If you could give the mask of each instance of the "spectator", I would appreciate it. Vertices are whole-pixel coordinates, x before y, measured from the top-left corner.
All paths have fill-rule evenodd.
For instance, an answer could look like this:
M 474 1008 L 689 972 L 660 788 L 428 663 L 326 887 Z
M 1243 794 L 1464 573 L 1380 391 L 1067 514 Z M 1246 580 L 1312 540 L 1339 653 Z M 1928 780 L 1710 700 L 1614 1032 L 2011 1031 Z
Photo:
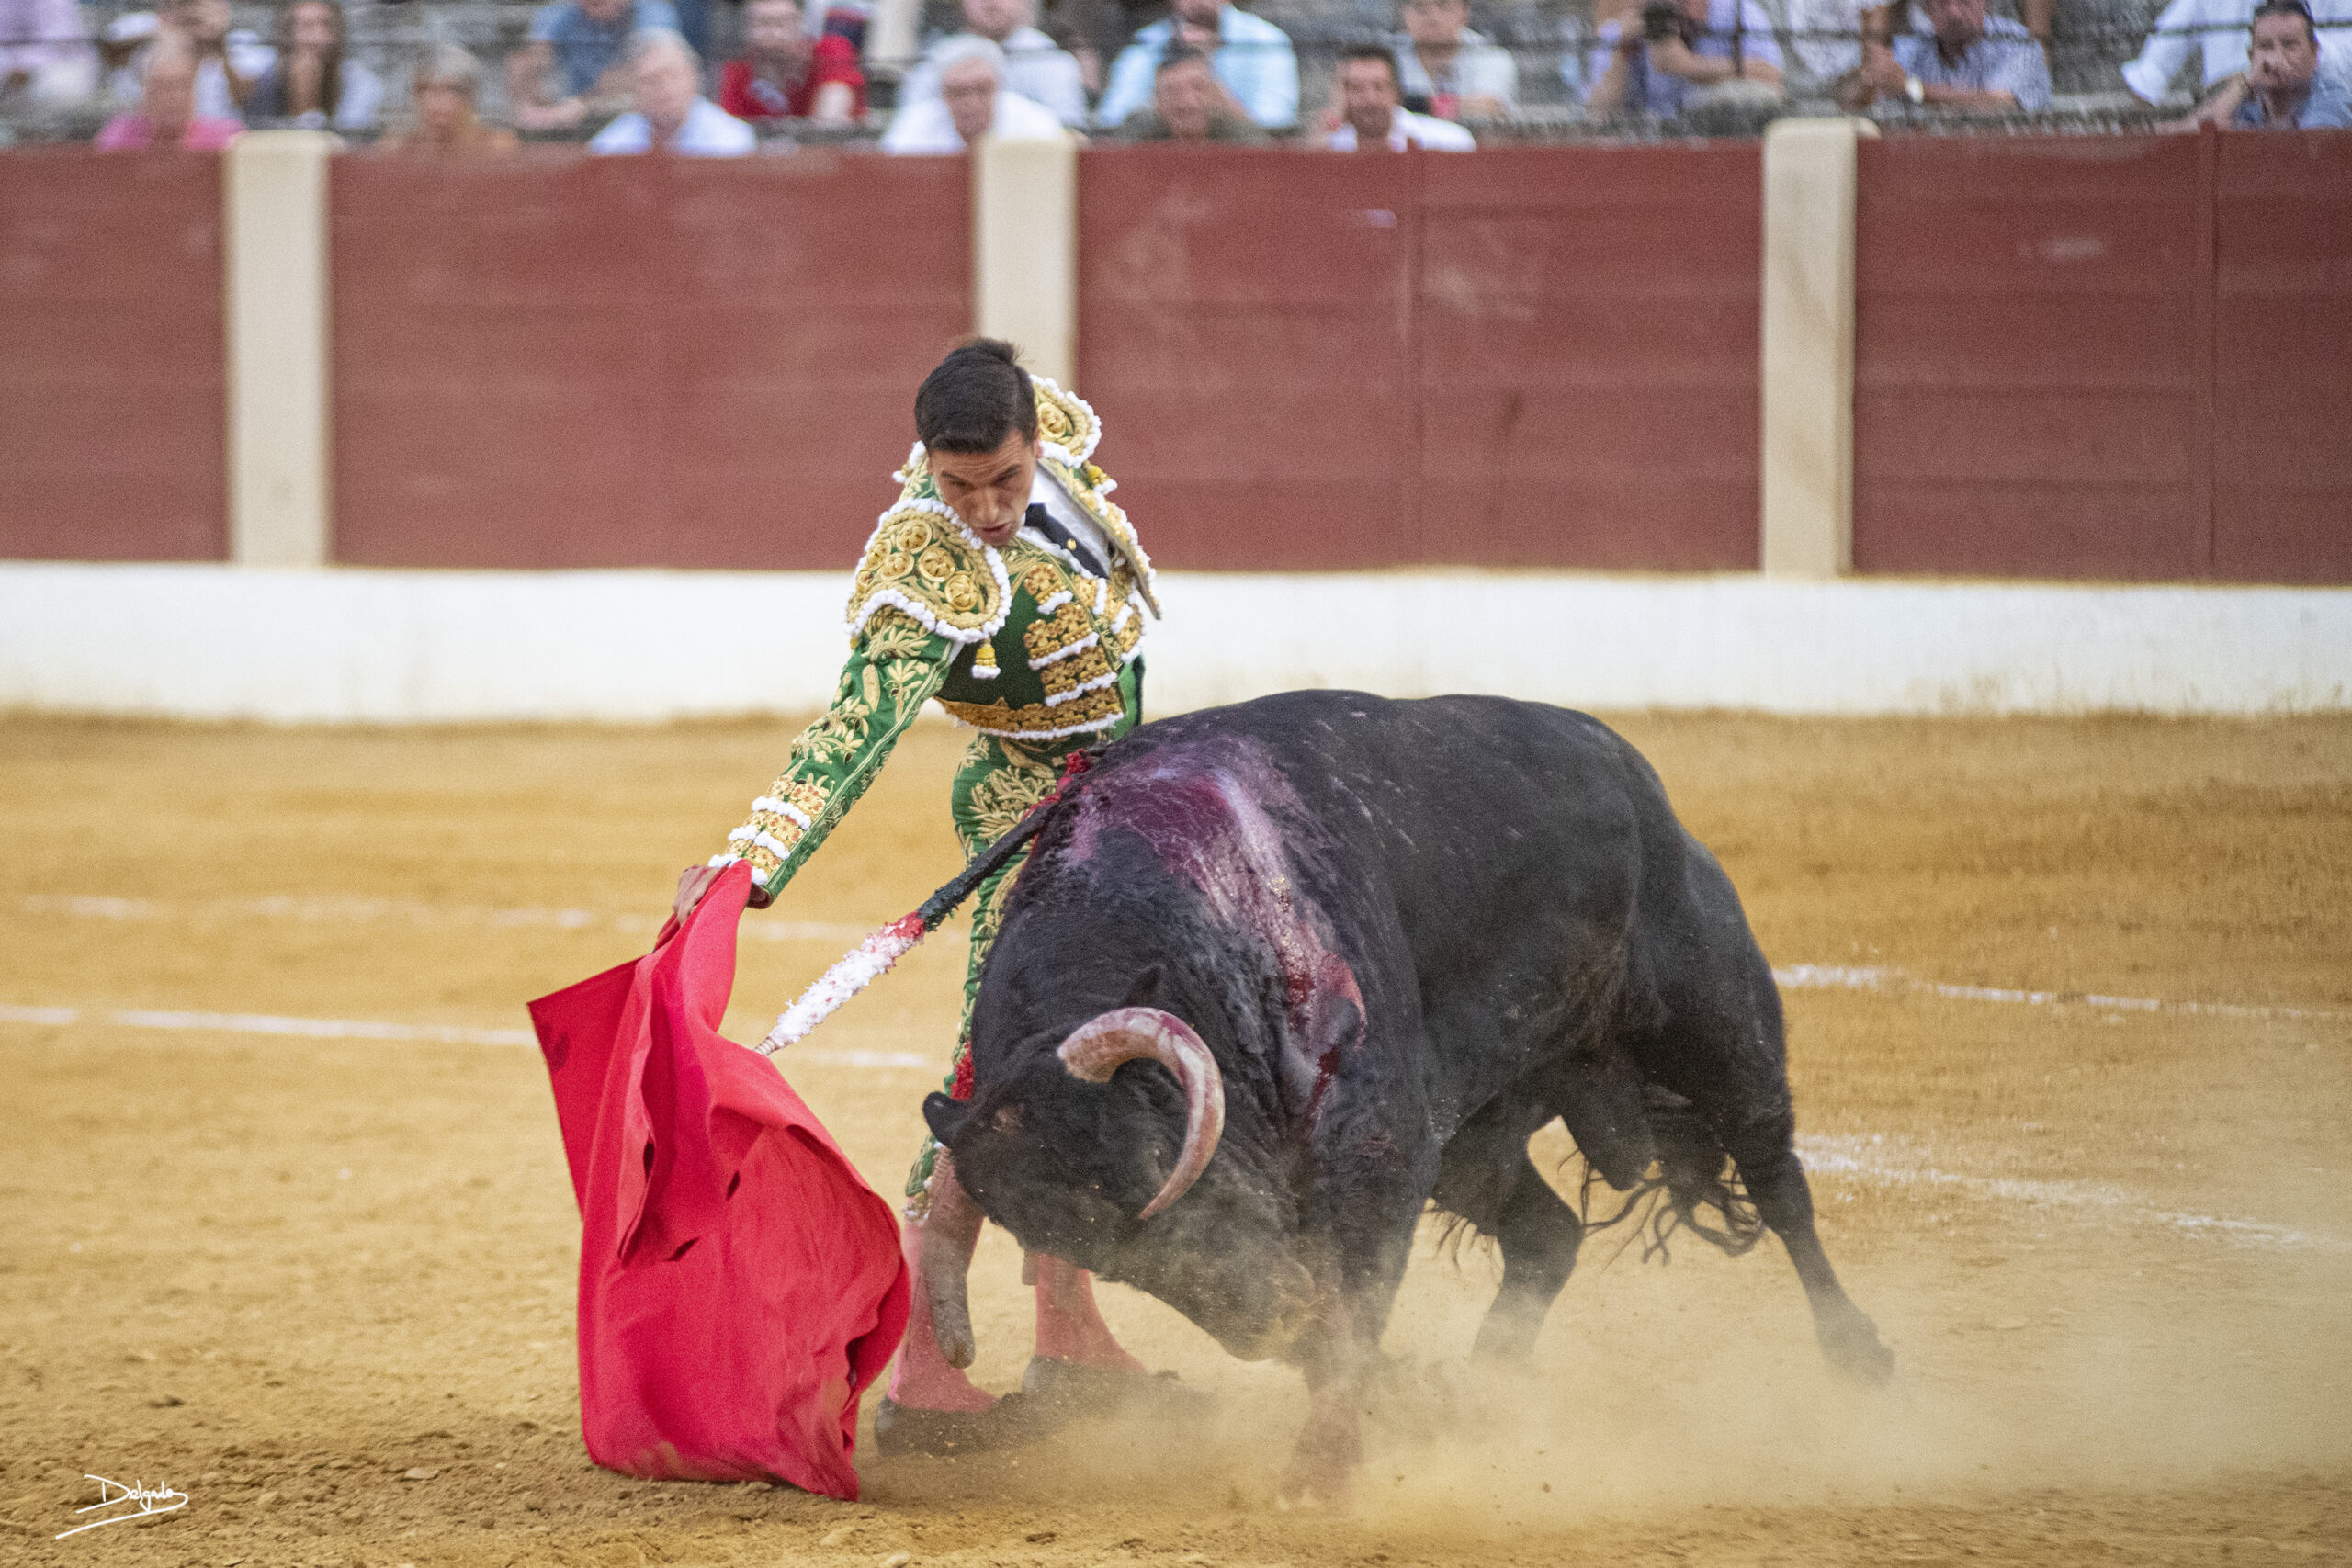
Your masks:
M 606 125 L 588 144 L 592 154 L 629 154 L 658 151 L 685 155 L 724 157 L 740 156 L 755 151 L 757 140 L 752 129 L 700 95 L 700 60 L 682 35 L 671 29 L 649 28 L 632 39 L 626 57 L 635 107 Z
M 631 89 L 624 57 L 632 36 L 648 28 L 677 31 L 677 16 L 671 0 L 549 0 L 533 14 L 527 43 L 508 58 L 510 106 L 516 127 L 526 130 L 573 130 L 594 115 L 608 114 L 627 106 Z
M 726 113 L 747 121 L 791 118 L 842 125 L 865 118 L 866 84 L 854 45 L 838 34 L 809 35 L 797 0 L 750 0 L 744 7 L 745 56 L 727 62 L 722 71 L 718 105 Z
M 0 106 L 11 110 L 26 105 L 39 110 L 64 107 L 94 96 L 98 84 L 98 57 L 89 42 L 74 0 L 0 0 Z
M 1329 144 L 1333 151 L 1405 151 L 1411 146 L 1436 151 L 1472 151 L 1476 144 L 1471 132 L 1458 124 L 1402 108 L 1396 57 L 1381 46 L 1355 46 L 1342 51 L 1335 68 L 1336 94 L 1340 103 L 1342 120 L 1329 134 Z
M 179 34 L 166 32 L 147 50 L 141 63 L 141 107 L 117 115 L 97 132 L 94 146 L 103 151 L 177 147 L 197 152 L 224 149 L 244 128 L 240 120 L 197 113 L 198 62 L 194 45 Z
M 2226 123 L 2239 129 L 2352 128 L 2352 83 L 2337 71 L 2320 71 L 2317 34 L 2312 16 L 2301 0 L 2267 0 L 2253 12 L 2249 62 L 2239 101 Z
M 1891 36 L 1893 4 L 1864 6 L 1860 0 L 1788 0 L 1787 19 L 1791 33 L 1790 46 L 1800 67 L 1812 83 L 1826 89 L 1859 70 L 1865 38 L 1884 43 Z M 1915 30 L 1925 30 L 1925 17 L 1917 6 L 1905 6 Z
M 125 38 L 145 37 L 125 68 L 116 73 L 112 85 L 116 107 L 128 109 L 140 107 L 145 73 L 145 57 L 168 35 L 175 35 L 188 44 L 196 63 L 194 118 L 241 119 L 254 83 L 267 67 L 271 53 L 246 30 L 232 30 L 229 0 L 164 0 L 153 28 L 141 28 L 134 12 L 118 18 L 107 30 L 111 38 L 119 27 Z
M 1130 142 L 1156 141 L 1264 143 L 1268 134 L 1245 116 L 1235 111 L 1216 80 L 1208 56 L 1198 50 L 1178 45 L 1164 54 L 1156 71 L 1153 107 L 1130 117 L 1118 129 L 1119 139 Z
M 518 144 L 513 131 L 482 124 L 477 114 L 480 81 L 480 63 L 469 51 L 449 42 L 430 47 L 420 58 L 412 75 L 413 118 L 409 126 L 378 143 L 384 150 L 417 154 L 469 156 L 512 152 Z
M 2201 91 L 2210 90 L 2245 72 L 2249 59 L 2249 35 L 2256 0 L 2170 0 L 2136 58 L 2122 67 L 2121 75 L 2132 93 L 2149 103 L 2161 103 L 2193 49 L 2201 53 Z M 2317 28 L 2326 29 L 2320 37 L 2319 58 L 2323 68 L 2340 74 L 2352 65 L 2352 0 L 2312 0 L 2312 10 Z
M 938 52 L 956 37 L 981 37 L 996 43 L 1005 56 L 1005 87 L 1052 110 L 1066 127 L 1082 128 L 1088 120 L 1087 98 L 1080 62 L 1034 25 L 1034 0 L 961 0 L 965 32 L 938 40 L 909 74 L 900 91 L 900 107 L 940 96 Z
M 383 85 L 366 66 L 347 56 L 347 20 L 337 0 L 290 0 L 277 14 L 277 45 L 268 66 L 254 84 L 245 109 L 250 118 L 289 121 L 302 128 L 360 131 L 375 126 L 383 98 Z
M 2051 77 L 2042 47 L 2018 22 L 1986 15 L 1984 0 L 1922 0 L 1934 33 L 1926 39 L 1909 33 L 1887 46 L 1873 39 L 1863 45 L 1863 65 L 1840 86 L 1840 101 L 1849 109 L 1860 110 L 1883 97 L 1965 113 L 1990 113 L 2047 109 L 2051 99 Z
M 880 143 L 884 152 L 908 154 L 960 152 L 985 134 L 1000 140 L 1057 140 L 1069 134 L 1051 110 L 1004 87 L 1005 63 L 1000 46 L 983 38 L 959 34 L 938 52 L 941 95 L 898 110 Z
M 1404 0 L 1400 9 L 1404 33 L 1396 41 L 1400 87 L 1405 99 L 1423 101 L 1428 114 L 1450 120 L 1499 116 L 1515 108 L 1518 92 L 1517 64 L 1510 52 L 1469 28 L 1469 0 Z
M 1636 16 L 1623 16 L 1600 25 L 1591 64 L 1588 107 L 1603 114 L 1634 109 L 1669 118 L 1680 113 L 1690 93 L 1733 80 L 1756 82 L 1777 90 L 1781 82 L 1781 56 L 1773 38 L 1771 19 L 1757 0 L 1647 0 Z
M 1285 130 L 1296 122 L 1299 98 L 1297 65 L 1287 35 L 1272 24 L 1238 9 L 1225 0 L 1174 0 L 1172 16 L 1139 30 L 1114 63 L 1110 83 L 1096 110 L 1099 123 L 1114 126 L 1148 105 L 1152 96 L 1158 61 L 1174 42 L 1210 53 L 1215 73 L 1233 109 L 1269 130 Z

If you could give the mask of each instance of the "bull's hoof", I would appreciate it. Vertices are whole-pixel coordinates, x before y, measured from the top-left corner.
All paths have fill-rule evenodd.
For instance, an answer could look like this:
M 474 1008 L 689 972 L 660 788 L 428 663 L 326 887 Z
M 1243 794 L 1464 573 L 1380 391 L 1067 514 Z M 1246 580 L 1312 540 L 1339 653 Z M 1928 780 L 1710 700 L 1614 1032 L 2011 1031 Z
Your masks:
M 1873 1322 L 1859 1312 L 1839 1323 L 1821 1325 L 1816 1337 L 1826 1360 L 1837 1371 L 1855 1382 L 1870 1386 L 1881 1386 L 1891 1381 L 1895 1362 L 1894 1352 L 1880 1342 Z
M 1093 1368 L 1057 1359 L 1033 1357 L 1023 1375 L 1023 1392 L 1045 1409 L 1067 1417 L 1136 1415 L 1180 1421 L 1204 1417 L 1215 1404 L 1213 1394 L 1184 1386 L 1170 1371 L 1154 1374 Z
M 984 1410 L 964 1412 L 903 1405 L 885 1397 L 875 1411 L 876 1449 L 884 1457 L 921 1456 L 949 1457 L 1026 1445 L 1048 1435 L 1054 1424 L 1032 1399 L 1018 1392 L 1002 1397 Z

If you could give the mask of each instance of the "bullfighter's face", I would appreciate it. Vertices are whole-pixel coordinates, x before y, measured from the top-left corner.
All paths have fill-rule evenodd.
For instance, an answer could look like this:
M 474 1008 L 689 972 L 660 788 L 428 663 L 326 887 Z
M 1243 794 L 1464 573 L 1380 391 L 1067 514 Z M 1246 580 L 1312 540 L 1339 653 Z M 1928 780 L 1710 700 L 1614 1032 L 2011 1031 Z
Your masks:
M 1313 1284 L 1297 1257 L 1295 1214 L 1277 1161 L 1266 1157 L 1248 1127 L 1230 1116 L 1215 1158 L 1190 1190 L 1161 1214 L 1138 1219 L 1176 1161 L 1185 1127 L 1184 1101 L 1172 1078 L 1157 1064 L 1136 1062 L 1121 1067 L 1107 1085 L 1079 1082 L 1051 1065 L 961 1103 L 934 1093 L 925 1103 L 926 1118 L 953 1155 L 958 1180 L 988 1216 L 1012 1232 L 1025 1248 L 1057 1257 L 1167 1302 L 1242 1359 L 1263 1359 L 1289 1353 L 1310 1320 Z
M 993 452 L 962 453 L 942 450 L 928 453 L 929 468 L 941 498 L 967 527 L 991 547 L 1002 547 L 1017 534 L 1025 517 L 1040 451 L 1037 438 L 1013 430 Z

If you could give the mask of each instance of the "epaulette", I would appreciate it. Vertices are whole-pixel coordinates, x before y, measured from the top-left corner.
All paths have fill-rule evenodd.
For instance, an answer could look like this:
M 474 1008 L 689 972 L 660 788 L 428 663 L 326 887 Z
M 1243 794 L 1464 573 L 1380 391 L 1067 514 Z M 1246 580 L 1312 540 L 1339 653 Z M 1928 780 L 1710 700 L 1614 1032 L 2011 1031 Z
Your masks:
M 856 570 L 848 608 L 848 626 L 854 639 L 876 611 L 886 605 L 900 610 L 935 634 L 959 644 L 978 643 L 993 637 L 1004 625 L 1012 596 L 1001 557 L 971 532 L 938 497 L 921 445 L 917 443 L 905 467 L 894 477 L 903 484 L 900 499 L 881 515 Z
M 1155 617 L 1160 615 L 1153 568 L 1124 511 L 1108 498 L 1117 483 L 1091 461 L 1101 437 L 1101 421 L 1092 407 L 1075 394 L 1062 390 L 1050 378 L 1033 375 L 1042 461 L 1053 477 L 1098 525 L 1127 561 L 1142 596 Z

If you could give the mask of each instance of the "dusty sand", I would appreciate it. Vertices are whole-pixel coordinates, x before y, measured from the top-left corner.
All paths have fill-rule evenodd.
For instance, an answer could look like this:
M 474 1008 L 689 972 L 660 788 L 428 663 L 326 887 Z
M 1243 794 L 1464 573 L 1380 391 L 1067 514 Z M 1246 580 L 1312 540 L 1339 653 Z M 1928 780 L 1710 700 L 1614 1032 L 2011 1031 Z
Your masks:
M 119 1010 L 167 1010 L 520 1029 L 524 1000 L 643 950 L 679 866 L 704 856 L 782 757 L 779 725 L 381 732 L 0 722 L 0 1070 L 7 1086 L 0 1223 L 0 1559 L 38 1562 L 325 1564 L 964 1563 L 2352 1562 L 2352 1216 L 2346 1199 L 2352 1046 L 2352 722 L 1815 723 L 1634 716 L 1622 721 L 1739 885 L 1774 963 L 1871 968 L 1939 983 L 2239 1005 L 2236 1012 L 1977 999 L 1904 987 L 1791 989 L 1792 1073 L 1827 1246 L 1901 1360 L 1892 1390 L 1859 1395 L 1826 1375 L 1778 1245 L 1736 1261 L 1685 1246 L 1663 1267 L 1600 1237 L 1550 1318 L 1532 1376 L 1486 1389 L 1459 1371 L 1497 1270 L 1489 1255 L 1417 1258 L 1387 1342 L 1427 1373 L 1376 1434 L 1359 1498 L 1340 1516 L 1277 1511 L 1270 1487 L 1305 1404 L 1292 1373 L 1237 1363 L 1155 1302 L 1106 1287 L 1105 1311 L 1134 1348 L 1222 1396 L 1213 1431 L 1091 1427 L 1016 1456 L 864 1463 L 865 1500 L 846 1506 L 777 1489 L 646 1483 L 595 1470 L 578 1445 L 571 1327 L 576 1223 L 538 1056 L 526 1045 L 339 1040 L 120 1024 Z M 867 925 L 901 914 L 955 866 L 943 795 L 960 739 L 927 726 L 745 950 L 731 1030 L 746 1040 Z M 964 949 L 946 932 L 805 1045 L 791 1076 L 877 1187 L 895 1193 L 947 1043 Z M 1010 1387 L 1029 1348 L 1014 1249 L 991 1232 L 974 1278 L 983 1382 Z M 183 1511 L 52 1542 L 96 1495 L 85 1472 L 186 1491 Z

